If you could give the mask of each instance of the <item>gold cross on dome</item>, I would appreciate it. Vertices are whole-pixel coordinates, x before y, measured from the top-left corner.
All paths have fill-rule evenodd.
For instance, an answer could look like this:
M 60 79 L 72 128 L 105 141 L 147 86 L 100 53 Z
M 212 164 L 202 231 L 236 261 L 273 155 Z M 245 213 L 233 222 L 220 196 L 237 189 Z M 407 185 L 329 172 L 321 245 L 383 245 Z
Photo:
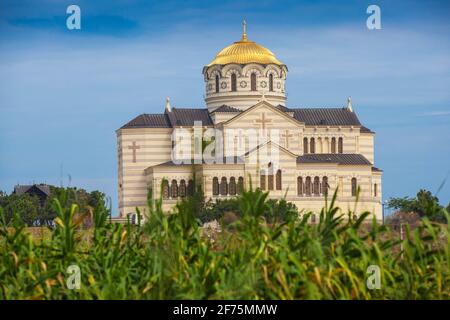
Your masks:
M 136 150 L 141 148 L 139 147 L 141 146 L 136 145 L 136 143 L 134 140 L 131 146 L 128 146 L 128 149 L 133 151 L 133 163 L 136 163 Z
M 264 130 L 266 129 L 266 124 L 270 123 L 273 120 L 267 119 L 266 119 L 264 111 L 262 114 L 261 112 L 261 119 L 259 119 L 255 120 L 255 122 L 260 124 L 261 125 L 261 129 Z
M 285 130 L 285 132 L 282 136 L 284 139 L 285 137 L 285 144 L 286 148 L 289 148 L 289 138 L 294 136 L 291 134 L 289 134 L 289 130 Z
M 247 40 L 246 27 L 246 20 L 244 17 L 243 24 L 243 29 L 242 40 L 240 41 L 245 41 Z

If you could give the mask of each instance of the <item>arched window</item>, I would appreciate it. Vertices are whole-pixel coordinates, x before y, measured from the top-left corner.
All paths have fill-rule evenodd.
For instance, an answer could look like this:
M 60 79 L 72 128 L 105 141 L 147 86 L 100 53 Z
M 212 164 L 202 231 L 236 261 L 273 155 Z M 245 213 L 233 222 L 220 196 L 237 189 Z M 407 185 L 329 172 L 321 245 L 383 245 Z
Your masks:
M 356 196 L 357 192 L 357 180 L 356 178 L 352 178 L 351 181 L 351 194 L 352 196 Z
M 334 136 L 331 140 L 331 153 L 336 153 L 336 139 Z
M 270 74 L 269 77 L 269 91 L 273 91 L 273 74 Z
M 343 151 L 343 139 L 344 138 L 340 137 L 338 139 L 338 153 L 341 153 L 342 155 Z
M 314 181 L 313 190 L 314 196 L 320 196 L 320 179 L 317 175 L 315 178 L 314 176 Z
M 218 93 L 219 91 L 219 75 L 216 75 L 215 78 L 215 92 Z
M 187 195 L 189 196 L 193 196 L 194 194 L 194 182 L 191 178 L 188 182 L 187 191 Z
M 236 195 L 236 182 L 234 177 L 232 177 L 230 178 L 229 187 L 229 194 L 232 195 Z
M 282 173 L 281 169 L 278 169 L 276 175 L 276 190 L 282 190 Z
M 244 188 L 244 179 L 243 177 L 239 177 L 238 180 L 237 189 L 237 193 L 239 194 L 243 192 Z
M 274 190 L 274 181 L 273 168 L 273 164 L 270 162 L 268 165 L 268 190 Z
M 374 185 L 374 197 L 377 197 L 378 190 L 377 189 L 378 187 L 376 182 Z
M 179 189 L 179 196 L 181 197 L 185 197 L 186 195 L 186 183 L 184 179 L 183 178 L 180 182 Z
M 255 91 L 257 90 L 256 87 L 256 75 L 257 74 L 253 73 L 251 75 L 251 91 Z
M 304 154 L 307 154 L 308 152 L 308 139 L 305 137 L 303 140 L 303 148 Z
M 304 191 L 303 184 L 303 178 L 299 176 L 297 179 L 297 192 L 298 196 L 303 196 Z
M 310 141 L 310 153 L 315 153 L 315 138 L 311 138 Z
M 328 179 L 325 175 L 322 179 L 322 194 L 326 196 L 328 195 L 328 191 L 329 187 L 328 183 Z
M 260 189 L 262 190 L 266 190 L 266 179 L 265 170 L 261 170 L 260 173 Z
M 216 177 L 213 178 L 213 183 L 212 187 L 213 191 L 213 195 L 217 196 L 218 194 L 219 196 L 219 185 L 218 178 Z
M 172 180 L 171 187 L 171 197 L 173 198 L 177 198 L 178 196 L 178 187 L 177 182 L 174 178 L 174 180 Z
M 227 181 L 226 177 L 222 177 L 221 179 L 220 186 L 220 193 L 221 195 L 226 196 L 228 194 L 228 190 Z
M 231 76 L 231 91 L 237 91 L 237 81 L 236 74 L 233 73 Z
M 314 225 L 316 222 L 316 214 L 313 213 L 311 216 L 311 221 Z
M 170 197 L 170 193 L 169 184 L 168 180 L 164 179 L 162 183 L 162 193 L 163 199 L 168 199 Z
M 305 184 L 305 192 L 306 196 L 311 196 L 311 187 L 312 189 L 311 181 L 311 177 L 307 176 L 309 177 L 306 177 Z

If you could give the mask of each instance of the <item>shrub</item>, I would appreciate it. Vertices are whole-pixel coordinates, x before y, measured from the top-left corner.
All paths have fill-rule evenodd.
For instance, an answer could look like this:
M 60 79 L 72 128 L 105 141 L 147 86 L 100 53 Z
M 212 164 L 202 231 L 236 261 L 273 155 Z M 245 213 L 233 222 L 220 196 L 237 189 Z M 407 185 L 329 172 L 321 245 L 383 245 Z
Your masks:
M 267 193 L 257 189 L 245 191 L 236 199 L 238 219 L 232 223 L 232 230 L 225 229 L 213 241 L 202 234 L 197 214 L 198 200 L 188 198 L 179 203 L 170 215 L 162 211 L 162 199 L 148 199 L 149 216 L 143 227 L 105 223 L 110 210 L 103 207 L 96 210 L 93 229 L 83 239 L 77 227 L 81 220 L 72 220 L 78 207 L 61 196 L 54 203 L 58 217 L 51 238 L 36 242 L 24 230 L 25 225 L 16 212 L 8 223 L 4 211 L 0 207 L 0 299 L 448 299 L 450 284 L 449 270 L 450 245 L 449 226 L 430 223 L 427 218 L 413 231 L 407 230 L 400 251 L 400 241 L 386 236 L 390 234 L 388 227 L 378 225 L 373 218 L 370 228 L 361 228 L 364 221 L 370 220 L 370 212 L 360 213 L 357 220 L 349 219 L 353 212 L 342 213 L 334 204 L 335 198 L 318 213 L 318 223 L 308 224 L 311 212 L 304 213 L 301 219 L 290 219 L 291 209 L 283 201 L 274 206 L 267 198 Z M 378 290 L 371 290 L 366 286 L 368 266 L 379 266 L 382 287 Z M 79 290 L 67 289 L 68 270 L 69 265 L 77 265 L 81 271 L 81 285 Z

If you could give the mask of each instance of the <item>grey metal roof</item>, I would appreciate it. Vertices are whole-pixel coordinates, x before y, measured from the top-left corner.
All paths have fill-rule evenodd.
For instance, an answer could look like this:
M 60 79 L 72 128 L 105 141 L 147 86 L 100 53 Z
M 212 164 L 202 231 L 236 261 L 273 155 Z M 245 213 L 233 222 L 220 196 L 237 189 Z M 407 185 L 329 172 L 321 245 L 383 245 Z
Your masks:
M 172 126 L 171 125 L 168 118 L 165 114 L 141 114 L 123 126 L 122 128 L 139 128 L 143 127 L 156 128 L 169 128 Z
M 370 161 L 361 154 L 305 154 L 297 158 L 297 163 L 336 163 L 342 165 L 373 165 Z
M 291 112 L 295 111 L 291 109 L 281 105 L 277 105 L 276 107 L 275 105 L 275 108 L 281 110 L 279 111 L 287 112 Z
M 376 167 L 372 167 L 372 171 L 375 172 L 382 172 L 384 171 Z
M 28 191 L 34 187 L 38 189 L 42 192 L 48 196 L 50 195 L 50 188 L 48 185 L 42 184 L 36 184 L 32 185 L 16 185 L 14 188 L 14 193 L 20 195 L 21 195 L 28 192 Z
M 226 105 L 222 105 L 213 111 L 212 113 L 218 112 L 222 112 L 224 113 L 229 112 L 234 113 L 238 113 L 242 112 L 242 110 Z
M 142 114 L 132 120 L 121 128 L 138 128 L 142 127 L 157 128 L 168 128 L 176 126 L 193 126 L 195 121 L 201 121 L 203 126 L 212 126 L 214 125 L 207 108 L 172 108 L 171 112 L 166 111 L 162 114 Z M 284 112 L 293 112 L 295 119 L 308 125 L 313 125 L 356 126 L 361 126 L 361 123 L 355 113 L 350 111 L 345 108 L 288 108 L 280 105 L 275 107 Z M 233 112 L 239 113 L 243 111 L 236 108 L 225 105 L 223 105 L 212 112 Z M 373 132 L 369 129 L 362 126 L 361 132 Z
M 170 112 L 166 111 L 165 113 L 168 117 L 172 127 L 177 126 L 193 126 L 195 121 L 201 121 L 203 126 L 213 126 L 213 122 L 211 118 L 207 109 L 205 108 L 173 108 Z
M 361 124 L 357 117 L 355 113 L 350 111 L 345 108 L 291 108 L 290 110 L 294 112 L 294 118 L 299 121 L 303 122 L 307 125 L 349 125 L 360 126 Z
M 364 126 L 361 126 L 360 131 L 360 132 L 369 133 L 376 133 L 374 132 L 370 129 Z

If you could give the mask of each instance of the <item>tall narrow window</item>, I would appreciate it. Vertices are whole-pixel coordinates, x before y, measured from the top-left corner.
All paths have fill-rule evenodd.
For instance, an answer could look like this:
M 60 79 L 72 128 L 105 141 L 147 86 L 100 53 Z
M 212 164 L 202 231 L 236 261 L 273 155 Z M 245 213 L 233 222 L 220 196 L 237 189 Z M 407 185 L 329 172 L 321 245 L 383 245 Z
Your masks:
M 239 177 L 238 180 L 237 189 L 237 193 L 239 194 L 243 192 L 244 188 L 244 179 L 243 177 Z
M 304 154 L 307 154 L 308 152 L 308 139 L 305 137 L 303 140 L 303 148 Z
M 251 75 L 251 91 L 255 91 L 257 90 L 256 87 L 256 75 L 257 74 L 253 73 Z
M 191 178 L 188 182 L 187 191 L 187 195 L 189 196 L 193 196 L 194 194 L 194 182 Z
M 306 196 L 311 196 L 311 186 L 312 188 L 311 183 L 312 185 L 311 181 L 311 177 L 307 176 L 309 177 L 306 177 L 305 184 L 305 192 Z
M 336 153 L 336 139 L 334 136 L 331 140 L 331 153 Z
M 183 178 L 180 182 L 179 189 L 179 196 L 181 197 L 185 197 L 186 195 L 186 183 L 184 179 Z
M 342 154 L 343 152 L 343 139 L 341 136 L 338 140 L 338 153 Z
M 236 195 L 236 182 L 235 177 L 231 177 L 229 183 L 229 194 L 232 195 Z
M 260 189 L 262 190 L 266 190 L 266 179 L 265 170 L 261 170 L 260 173 Z
M 270 74 L 269 77 L 269 91 L 273 91 L 273 74 Z
M 273 164 L 270 162 L 268 165 L 268 190 L 274 190 L 274 179 L 273 168 Z
M 328 191 L 329 187 L 328 183 L 328 179 L 325 175 L 322 179 L 322 194 L 326 196 L 328 195 Z
M 178 187 L 177 182 L 176 180 L 172 180 L 171 185 L 171 197 L 173 198 L 177 198 L 178 196 Z
M 352 196 L 356 196 L 357 192 L 357 180 L 356 178 L 352 178 L 351 181 L 351 194 Z
M 282 173 L 281 169 L 278 169 L 276 175 L 276 190 L 282 190 Z
M 215 77 L 215 92 L 218 93 L 219 91 L 219 77 L 217 74 Z
M 377 189 L 378 187 L 376 183 L 374 185 L 374 197 L 377 197 L 378 190 Z
M 310 153 L 315 153 L 315 138 L 311 138 L 310 141 Z
M 273 174 L 269 174 L 268 177 L 268 190 L 274 190 L 274 178 Z
M 164 199 L 168 199 L 170 196 L 169 182 L 165 179 L 164 179 L 162 183 L 162 195 Z
M 219 184 L 218 179 L 219 178 L 215 177 L 213 179 L 213 186 L 212 184 L 213 190 L 213 195 L 217 196 L 218 194 L 219 196 Z
M 298 196 L 303 196 L 304 191 L 303 184 L 303 178 L 299 176 L 297 179 L 297 192 Z
M 237 81 L 236 74 L 233 73 L 231 76 L 231 91 L 237 91 Z
M 313 192 L 315 197 L 316 196 L 320 196 L 320 179 L 317 175 L 314 179 Z
M 220 186 L 220 193 L 221 195 L 226 196 L 228 194 L 228 190 L 227 181 L 226 177 L 222 177 L 221 179 Z

